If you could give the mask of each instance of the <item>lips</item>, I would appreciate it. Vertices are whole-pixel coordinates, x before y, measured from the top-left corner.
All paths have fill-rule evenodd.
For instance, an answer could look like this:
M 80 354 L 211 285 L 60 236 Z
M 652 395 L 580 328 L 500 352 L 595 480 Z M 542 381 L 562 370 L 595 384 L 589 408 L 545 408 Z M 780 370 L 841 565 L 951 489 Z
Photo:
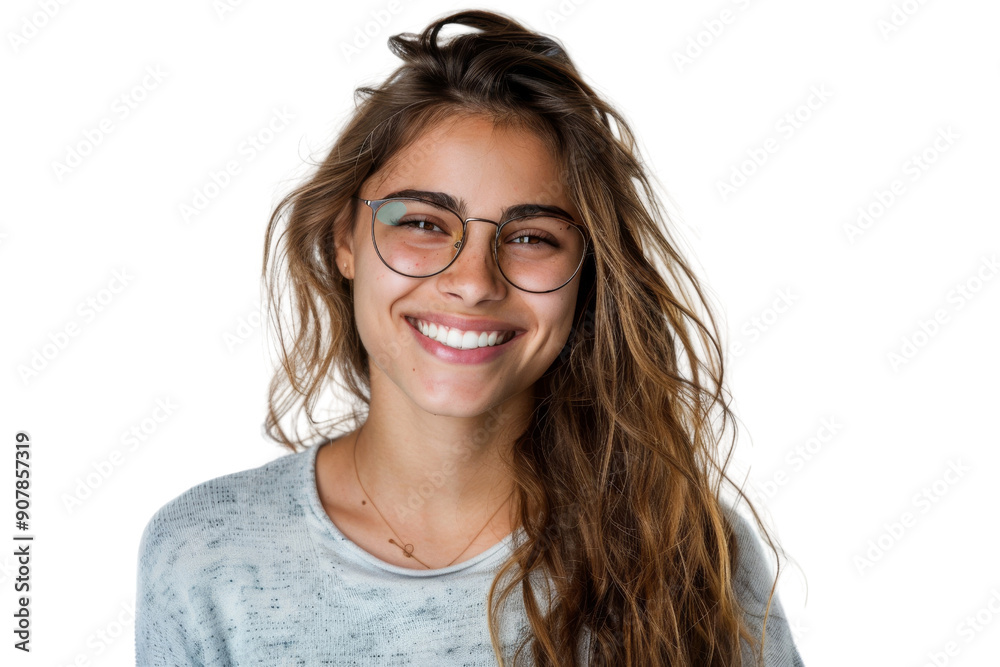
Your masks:
M 458 349 L 473 349 L 501 345 L 509 341 L 517 332 L 513 330 L 495 329 L 486 330 L 466 329 L 455 327 L 450 327 L 438 322 L 407 316 L 407 321 L 423 335 L 451 348 Z

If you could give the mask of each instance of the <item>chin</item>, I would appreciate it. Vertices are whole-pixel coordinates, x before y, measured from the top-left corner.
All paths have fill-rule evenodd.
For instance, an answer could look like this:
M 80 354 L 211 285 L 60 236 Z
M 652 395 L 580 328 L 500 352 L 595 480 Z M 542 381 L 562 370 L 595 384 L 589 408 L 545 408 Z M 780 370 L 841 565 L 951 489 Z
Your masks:
M 413 397 L 415 405 L 427 412 L 438 416 L 459 417 L 475 417 L 487 411 L 489 406 L 494 403 L 488 397 L 472 398 L 466 394 L 463 399 L 463 392 L 457 389 L 453 391 L 438 383 L 433 391 L 424 393 L 418 397 Z

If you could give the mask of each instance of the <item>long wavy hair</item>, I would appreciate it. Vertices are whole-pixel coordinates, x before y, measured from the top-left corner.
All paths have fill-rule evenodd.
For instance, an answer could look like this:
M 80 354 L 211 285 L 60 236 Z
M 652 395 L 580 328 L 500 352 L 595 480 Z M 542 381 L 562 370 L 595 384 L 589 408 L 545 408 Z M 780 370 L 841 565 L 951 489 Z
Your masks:
M 501 14 L 465 10 L 433 22 L 420 35 L 405 33 L 389 38 L 390 50 L 404 62 L 380 86 L 357 88 L 355 111 L 307 180 L 284 197 L 269 218 L 263 268 L 272 326 L 280 343 L 280 363 L 270 384 L 266 435 L 294 451 L 336 434 L 340 423 L 361 424 L 370 404 L 369 359 L 354 323 L 352 287 L 336 266 L 334 240 L 352 233 L 358 187 L 435 122 L 455 114 L 475 114 L 535 132 L 549 143 L 562 170 L 560 181 L 539 186 L 562 189 L 576 203 L 593 244 L 584 263 L 572 331 L 562 351 L 535 386 L 536 406 L 526 430 L 516 439 L 508 465 L 515 484 L 517 520 L 525 536 L 493 580 L 487 599 L 490 634 L 498 663 L 503 666 L 498 619 L 505 600 L 520 586 L 531 633 L 519 643 L 512 662 L 517 666 L 529 651 L 536 665 L 613 665 L 730 666 L 740 664 L 741 639 L 762 659 L 763 637 L 753 636 L 744 622 L 734 580 L 738 544 L 720 499 L 721 481 L 729 481 L 767 534 L 749 499 L 725 474 L 735 440 L 722 447 L 727 424 L 736 424 L 723 383 L 723 348 L 712 309 L 671 234 L 666 213 L 643 166 L 633 134 L 621 114 L 585 83 L 560 43 Z M 339 386 L 353 400 L 351 413 L 327 420 L 314 419 L 323 390 Z M 554 586 L 548 610 L 539 607 L 533 574 L 546 573 Z M 296 423 L 304 409 L 310 426 L 306 437 L 280 423 L 289 416 Z M 440 31 L 450 23 L 471 28 L 445 38 Z M 287 313 L 281 304 L 285 290 L 293 302 Z

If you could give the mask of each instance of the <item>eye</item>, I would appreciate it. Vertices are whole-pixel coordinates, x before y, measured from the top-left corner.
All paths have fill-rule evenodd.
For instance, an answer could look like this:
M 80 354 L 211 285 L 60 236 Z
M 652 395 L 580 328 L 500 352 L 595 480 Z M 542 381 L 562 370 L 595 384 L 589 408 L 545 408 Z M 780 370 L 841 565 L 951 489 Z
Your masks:
M 419 220 L 400 220 L 393 224 L 397 226 L 402 227 L 407 227 L 415 230 L 431 232 L 435 229 L 440 232 L 445 231 L 429 220 L 417 219 Z
M 536 245 L 543 243 L 558 247 L 558 244 L 552 235 L 540 230 L 520 230 L 513 235 L 508 237 L 508 241 L 518 245 Z

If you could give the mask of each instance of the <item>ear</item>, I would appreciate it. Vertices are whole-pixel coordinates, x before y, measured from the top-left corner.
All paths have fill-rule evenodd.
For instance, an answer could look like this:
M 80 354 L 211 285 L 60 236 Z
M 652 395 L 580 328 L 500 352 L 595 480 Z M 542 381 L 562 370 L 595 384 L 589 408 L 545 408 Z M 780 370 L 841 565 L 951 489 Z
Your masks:
M 351 206 L 347 206 L 345 211 L 338 215 L 334 222 L 336 268 L 348 280 L 354 280 L 354 240 L 352 230 Z
M 337 264 L 337 268 L 344 277 L 350 280 L 354 280 L 354 264 L 353 241 L 346 244 L 338 244 L 335 251 Z

